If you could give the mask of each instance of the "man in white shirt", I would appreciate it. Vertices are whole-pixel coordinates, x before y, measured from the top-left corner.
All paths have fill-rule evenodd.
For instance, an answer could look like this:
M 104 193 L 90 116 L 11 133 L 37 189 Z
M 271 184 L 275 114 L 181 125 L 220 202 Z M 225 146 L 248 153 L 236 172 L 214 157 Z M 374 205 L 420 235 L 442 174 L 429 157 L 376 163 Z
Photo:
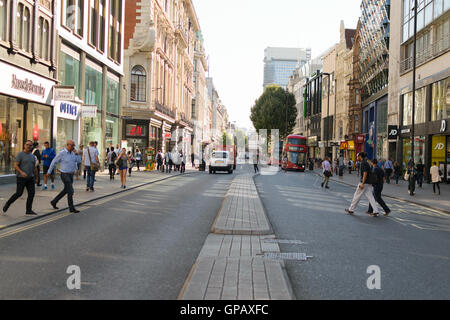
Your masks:
M 331 178 L 332 172 L 331 165 L 329 161 L 330 161 L 330 158 L 328 156 L 322 163 L 322 167 L 324 176 L 324 180 L 322 183 L 322 188 L 325 186 L 326 189 L 329 189 L 328 183 L 329 181 L 330 176 Z

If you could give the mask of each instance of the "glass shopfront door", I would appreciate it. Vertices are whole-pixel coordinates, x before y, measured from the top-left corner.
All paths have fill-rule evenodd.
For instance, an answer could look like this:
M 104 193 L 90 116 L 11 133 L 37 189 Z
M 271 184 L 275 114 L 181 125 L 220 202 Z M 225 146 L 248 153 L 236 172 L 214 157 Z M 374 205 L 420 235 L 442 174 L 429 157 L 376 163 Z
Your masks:
M 9 174 L 14 174 L 14 166 L 15 156 L 23 150 L 24 130 L 24 116 L 25 104 L 17 101 L 17 99 L 0 95 L 0 175 Z

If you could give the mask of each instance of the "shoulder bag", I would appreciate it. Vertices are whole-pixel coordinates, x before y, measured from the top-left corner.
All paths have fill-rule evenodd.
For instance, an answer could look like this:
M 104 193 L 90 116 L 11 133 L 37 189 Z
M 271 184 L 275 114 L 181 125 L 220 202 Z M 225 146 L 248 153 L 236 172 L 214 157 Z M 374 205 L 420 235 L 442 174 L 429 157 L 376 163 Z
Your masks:
M 100 171 L 99 170 L 99 165 L 98 163 L 94 163 L 92 160 L 92 158 L 90 154 L 90 149 L 88 146 L 88 152 L 90 163 L 90 170 L 94 172 Z

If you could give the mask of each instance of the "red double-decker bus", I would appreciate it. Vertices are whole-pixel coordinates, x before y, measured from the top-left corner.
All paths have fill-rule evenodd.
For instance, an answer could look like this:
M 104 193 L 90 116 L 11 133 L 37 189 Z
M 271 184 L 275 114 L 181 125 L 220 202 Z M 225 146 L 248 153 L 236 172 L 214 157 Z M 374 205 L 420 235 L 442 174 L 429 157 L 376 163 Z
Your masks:
M 307 138 L 299 135 L 289 135 L 284 143 L 284 147 L 282 157 L 282 170 L 293 170 L 304 171 L 306 170 L 307 152 Z

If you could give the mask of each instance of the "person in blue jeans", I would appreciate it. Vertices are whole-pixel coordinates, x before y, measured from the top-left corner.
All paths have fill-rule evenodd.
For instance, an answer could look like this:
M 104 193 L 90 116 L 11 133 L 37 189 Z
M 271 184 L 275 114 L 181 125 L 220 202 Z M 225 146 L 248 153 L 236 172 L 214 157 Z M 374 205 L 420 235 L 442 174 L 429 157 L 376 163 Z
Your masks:
M 54 149 L 49 147 L 50 146 L 49 142 L 45 142 L 44 145 L 45 149 L 43 151 L 41 155 L 41 159 L 43 160 L 43 165 L 44 183 L 43 190 L 47 190 L 47 185 L 48 175 L 47 175 L 49 167 L 50 167 L 51 163 L 56 156 L 56 153 Z M 52 184 L 51 186 L 52 190 L 55 188 L 54 183 L 55 178 L 54 175 L 50 175 L 51 180 Z
M 97 149 L 95 148 L 95 144 L 92 140 L 86 149 L 83 153 L 83 162 L 84 166 L 87 171 L 87 180 L 86 191 L 94 191 L 95 173 L 97 173 L 93 170 L 91 170 L 91 164 L 99 164 L 99 153 Z

